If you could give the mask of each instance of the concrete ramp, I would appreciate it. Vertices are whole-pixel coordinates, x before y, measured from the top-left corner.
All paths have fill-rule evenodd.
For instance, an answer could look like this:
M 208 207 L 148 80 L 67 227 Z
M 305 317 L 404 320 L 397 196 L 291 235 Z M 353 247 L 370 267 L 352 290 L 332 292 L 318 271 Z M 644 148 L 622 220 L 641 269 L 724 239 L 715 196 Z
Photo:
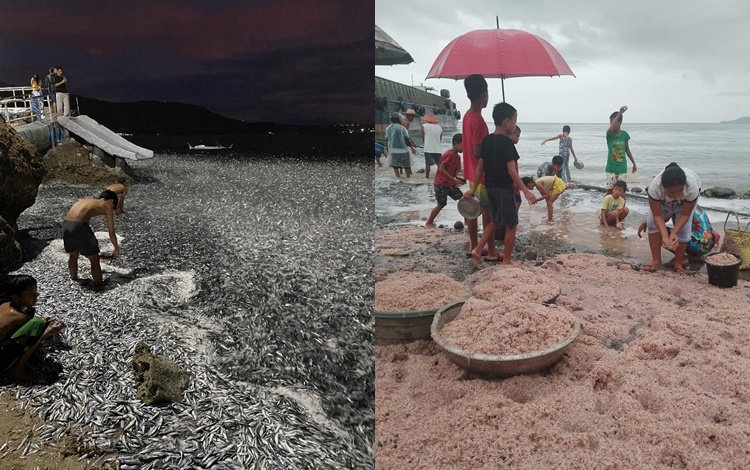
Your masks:
M 57 123 L 67 130 L 72 134 L 76 135 L 107 154 L 128 160 L 134 161 L 146 159 L 153 157 L 153 151 L 140 147 L 136 145 L 85 115 L 73 117 L 66 117 L 62 116 L 57 118 Z

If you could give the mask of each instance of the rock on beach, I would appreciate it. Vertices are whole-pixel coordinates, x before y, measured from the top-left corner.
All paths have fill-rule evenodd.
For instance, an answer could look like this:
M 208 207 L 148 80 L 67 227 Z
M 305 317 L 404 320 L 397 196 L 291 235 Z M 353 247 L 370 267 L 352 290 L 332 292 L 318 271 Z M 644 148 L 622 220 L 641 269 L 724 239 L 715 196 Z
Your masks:
M 140 384 L 137 390 L 137 397 L 146 404 L 155 404 L 167 402 L 178 402 L 183 400 L 184 392 L 189 383 L 190 375 L 174 362 L 162 355 L 153 355 L 148 345 L 142 342 L 136 344 L 133 360 L 133 369 L 135 381 Z
M 21 248 L 15 240 L 16 221 L 22 212 L 34 204 L 45 170 L 37 150 L 11 127 L 0 121 L 0 269 L 4 270 L 15 266 L 21 259 Z

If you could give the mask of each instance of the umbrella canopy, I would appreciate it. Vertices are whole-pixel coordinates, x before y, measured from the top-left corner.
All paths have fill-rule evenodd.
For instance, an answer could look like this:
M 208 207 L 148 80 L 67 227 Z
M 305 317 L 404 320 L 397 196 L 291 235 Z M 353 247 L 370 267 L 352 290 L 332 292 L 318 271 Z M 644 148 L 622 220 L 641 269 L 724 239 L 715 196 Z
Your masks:
M 392 38 L 375 24 L 375 65 L 387 65 L 408 64 L 414 62 L 412 56 L 405 50 Z
M 511 78 L 518 77 L 575 75 L 557 50 L 545 40 L 525 31 L 509 29 L 489 29 L 472 31 L 456 38 L 445 47 L 435 60 L 426 78 L 451 78 L 456 80 L 463 79 L 473 74 L 479 74 L 487 78 Z

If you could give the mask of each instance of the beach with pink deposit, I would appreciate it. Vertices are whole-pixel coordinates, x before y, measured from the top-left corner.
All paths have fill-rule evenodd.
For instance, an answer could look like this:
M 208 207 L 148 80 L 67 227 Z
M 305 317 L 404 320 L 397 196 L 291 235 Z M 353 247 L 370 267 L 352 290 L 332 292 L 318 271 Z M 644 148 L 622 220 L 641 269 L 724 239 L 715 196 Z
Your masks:
M 732 469 L 750 468 L 750 282 L 741 280 L 735 288 L 722 289 L 709 285 L 705 274 L 680 275 L 671 271 L 648 273 L 635 269 L 628 261 L 592 254 L 565 254 L 535 263 L 526 262 L 525 268 L 560 286 L 561 294 L 554 304 L 571 312 L 581 323 L 581 333 L 563 358 L 545 373 L 501 379 L 486 379 L 460 369 L 431 341 L 376 347 L 376 469 L 543 469 L 723 468 Z M 502 268 L 491 267 L 472 272 L 464 281 L 472 287 Z

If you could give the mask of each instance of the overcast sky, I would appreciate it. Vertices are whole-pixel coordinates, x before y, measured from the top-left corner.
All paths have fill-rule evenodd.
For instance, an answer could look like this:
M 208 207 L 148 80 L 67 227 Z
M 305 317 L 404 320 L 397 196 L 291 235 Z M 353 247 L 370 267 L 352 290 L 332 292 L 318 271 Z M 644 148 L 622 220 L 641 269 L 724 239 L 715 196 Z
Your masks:
M 3 0 L 0 6 L 0 81 L 27 86 L 33 73 L 45 76 L 51 65 L 63 66 L 70 93 L 111 101 L 161 100 L 198 104 L 223 115 L 248 121 L 270 121 L 305 124 L 328 124 L 372 121 L 373 3 L 344 0 L 220 0 L 106 0 L 93 2 L 86 0 Z
M 745 0 L 717 0 L 710 2 L 667 0 L 604 2 L 596 0 L 552 1 L 440 0 L 375 0 L 375 22 L 411 54 L 416 62 L 409 65 L 375 66 L 375 74 L 401 83 L 431 86 L 437 89 L 448 89 L 462 113 L 470 107 L 462 81 L 425 78 L 436 57 L 451 40 L 471 30 L 496 28 L 496 14 L 502 29 L 521 29 L 543 38 L 559 51 L 576 76 L 515 78 L 505 80 L 505 100 L 518 109 L 520 122 L 588 123 L 607 122 L 609 114 L 623 105 L 630 106 L 624 118 L 630 122 L 647 123 L 716 122 L 750 115 L 750 3 Z M 491 108 L 502 96 L 500 79 L 489 79 L 490 104 L 482 116 L 491 121 Z

